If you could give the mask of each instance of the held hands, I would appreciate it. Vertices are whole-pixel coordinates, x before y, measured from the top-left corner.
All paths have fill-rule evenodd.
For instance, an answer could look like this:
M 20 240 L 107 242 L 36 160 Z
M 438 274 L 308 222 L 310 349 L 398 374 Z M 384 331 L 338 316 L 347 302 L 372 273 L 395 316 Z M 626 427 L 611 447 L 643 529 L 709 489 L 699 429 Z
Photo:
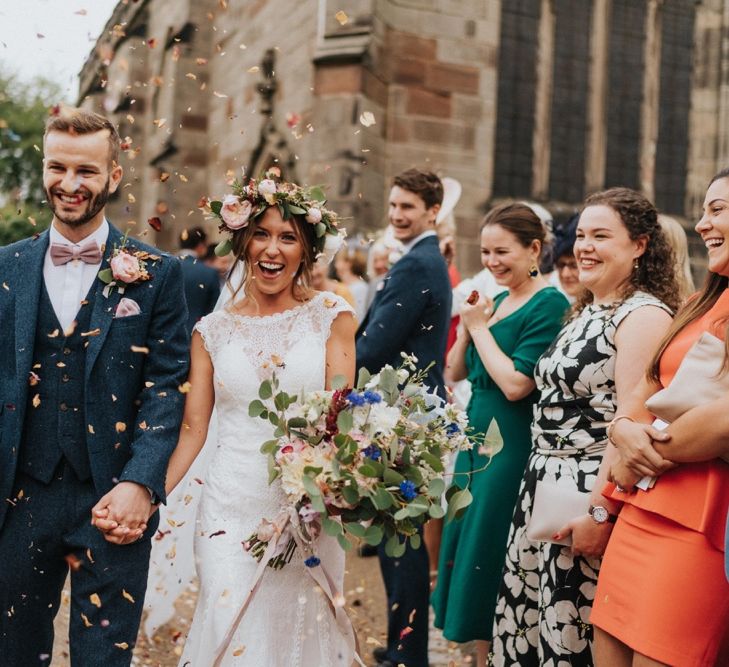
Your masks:
M 107 541 L 120 545 L 133 543 L 141 538 L 147 527 L 147 522 L 157 507 L 151 505 L 150 494 L 146 487 L 136 483 L 124 481 L 117 484 L 114 488 L 101 498 L 92 509 L 92 516 L 91 523 L 101 531 Z
M 633 486 L 643 477 L 635 473 L 628 467 L 622 459 L 621 459 L 611 465 L 608 475 L 608 480 L 616 484 L 622 491 L 633 492 Z
M 590 515 L 586 514 L 569 522 L 555 534 L 554 539 L 562 539 L 572 534 L 572 540 L 571 552 L 575 556 L 598 557 L 603 555 L 614 525 L 608 522 L 599 525 Z
M 622 463 L 639 479 L 644 476 L 657 476 L 670 468 L 674 465 L 662 457 L 653 447 L 653 441 L 664 443 L 670 440 L 670 435 L 663 431 L 658 430 L 649 425 L 633 422 L 626 419 L 622 419 L 614 424 L 611 434 L 611 441 L 619 451 Z M 619 482 L 621 486 L 626 486 Z
M 462 306 L 460 310 L 461 321 L 470 335 L 476 330 L 485 329 L 493 313 L 493 300 L 477 293 L 478 298 L 474 300 L 470 297 Z

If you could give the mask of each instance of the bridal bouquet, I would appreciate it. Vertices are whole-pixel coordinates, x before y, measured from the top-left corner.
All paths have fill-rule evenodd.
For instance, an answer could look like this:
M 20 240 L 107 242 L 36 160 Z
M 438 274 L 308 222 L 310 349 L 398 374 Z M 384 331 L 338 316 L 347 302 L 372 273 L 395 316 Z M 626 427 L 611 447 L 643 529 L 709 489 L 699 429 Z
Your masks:
M 356 388 L 345 387 L 343 381 L 333 383 L 336 389 L 291 395 L 281 390 L 275 376 L 260 385 L 259 398 L 250 403 L 249 415 L 271 421 L 275 429 L 274 438 L 262 444 L 260 451 L 269 457 L 269 484 L 278 478 L 286 500 L 280 514 L 275 519 L 263 519 L 254 534 L 243 545 L 259 561 L 268 550 L 268 564 L 276 569 L 285 566 L 299 545 L 305 552 L 305 564 L 311 568 L 319 564 L 313 545 L 321 531 L 335 537 L 344 550 L 351 548 L 353 537 L 375 546 L 384 541 L 388 556 L 403 555 L 408 539 L 413 549 L 421 545 L 418 527 L 430 518 L 458 517 L 472 501 L 470 491 L 453 486 L 446 492 L 445 465 L 451 452 L 472 448 L 466 414 L 428 391 L 422 382 L 426 371 L 416 371 L 413 358 L 403 355 L 404 361 L 398 369 L 386 366 L 374 376 L 361 369 Z M 272 538 L 276 540 L 275 549 L 269 549 Z M 444 510 L 443 495 L 449 508 Z

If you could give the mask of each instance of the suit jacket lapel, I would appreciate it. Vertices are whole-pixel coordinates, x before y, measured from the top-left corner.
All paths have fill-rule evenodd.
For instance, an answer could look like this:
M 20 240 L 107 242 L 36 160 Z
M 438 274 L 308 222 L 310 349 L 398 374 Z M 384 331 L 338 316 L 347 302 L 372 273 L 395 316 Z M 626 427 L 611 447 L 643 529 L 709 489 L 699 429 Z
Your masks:
M 98 329 L 99 333 L 90 337 L 85 366 L 85 381 L 88 382 L 91 371 L 110 329 L 116 308 L 122 296 L 119 290 L 119 286 L 115 286 L 113 290 L 106 297 L 103 292 L 107 285 L 97 277 L 94 282 L 95 298 L 90 320 L 89 331 Z M 99 271 L 109 267 L 109 261 L 114 248 L 120 246 L 123 238 L 121 232 L 110 224 L 108 238 L 106 242 L 103 259 Z
M 29 374 L 31 370 L 40 293 L 43 277 L 43 268 L 46 251 L 49 243 L 49 236 L 47 230 L 37 238 L 30 241 L 28 248 L 18 256 L 15 310 L 16 377 L 17 383 L 17 409 L 19 413 L 19 424 L 23 420 L 27 398 Z

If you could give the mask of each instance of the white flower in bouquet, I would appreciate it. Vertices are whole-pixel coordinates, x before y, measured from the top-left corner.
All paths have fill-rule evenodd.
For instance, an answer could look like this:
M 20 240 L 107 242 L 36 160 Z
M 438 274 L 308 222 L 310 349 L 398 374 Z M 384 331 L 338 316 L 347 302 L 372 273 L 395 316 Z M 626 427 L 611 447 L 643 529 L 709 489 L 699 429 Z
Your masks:
M 387 433 L 392 431 L 397 424 L 401 416 L 401 412 L 399 408 L 395 406 L 391 407 L 381 402 L 371 406 L 369 417 L 369 432 L 372 436 L 378 433 Z

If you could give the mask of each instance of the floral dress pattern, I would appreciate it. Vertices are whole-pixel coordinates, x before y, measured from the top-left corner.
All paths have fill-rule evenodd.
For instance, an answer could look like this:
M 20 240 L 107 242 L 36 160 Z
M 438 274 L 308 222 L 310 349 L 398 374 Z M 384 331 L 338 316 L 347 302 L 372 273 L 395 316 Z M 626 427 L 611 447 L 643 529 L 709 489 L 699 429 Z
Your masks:
M 606 427 L 615 415 L 615 332 L 627 314 L 643 306 L 656 306 L 670 312 L 664 304 L 649 294 L 637 292 L 618 304 L 590 305 L 567 324 L 537 363 L 535 377 L 540 397 L 535 407 L 532 428 L 533 446 L 523 480 L 509 535 L 505 569 L 495 613 L 490 664 L 499 667 L 507 665 L 557 667 L 593 664 L 591 655 L 592 629 L 589 619 L 601 558 L 572 557 L 568 547 L 545 542 L 531 542 L 526 536 L 537 480 L 547 479 L 583 492 L 592 491 L 607 442 Z

